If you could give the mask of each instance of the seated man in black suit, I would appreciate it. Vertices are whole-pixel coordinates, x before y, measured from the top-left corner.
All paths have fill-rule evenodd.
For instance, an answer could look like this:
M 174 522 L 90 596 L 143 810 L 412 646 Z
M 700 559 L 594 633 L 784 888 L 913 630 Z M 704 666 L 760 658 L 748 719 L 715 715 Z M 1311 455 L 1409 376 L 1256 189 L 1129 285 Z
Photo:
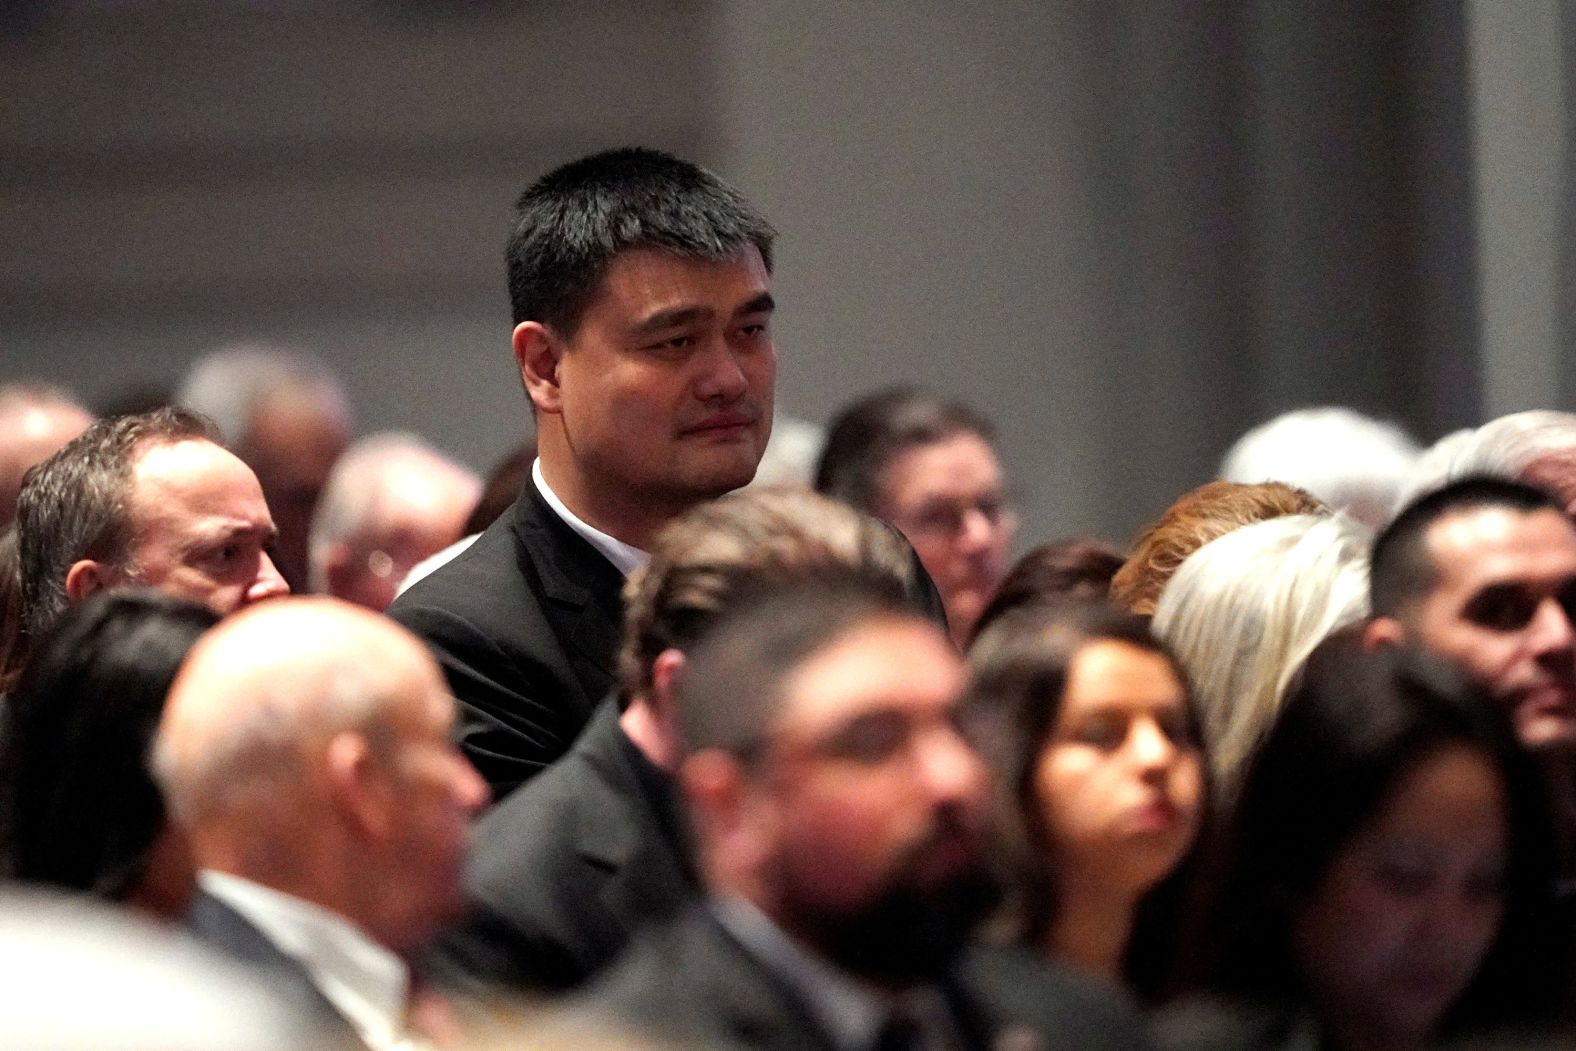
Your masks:
M 789 589 L 720 619 L 688 658 L 676 695 L 677 726 L 686 752 L 677 775 L 696 838 L 697 866 L 708 898 L 669 925 L 650 931 L 586 993 L 582 1007 L 601 1018 L 618 1020 L 676 1045 L 857 1051 L 861 1049 L 1143 1046 L 1143 1036 L 1132 1014 L 1102 991 L 1027 958 L 965 949 L 969 934 L 993 900 L 982 854 L 990 790 L 987 768 L 957 727 L 964 669 L 944 633 L 886 595 L 865 587 L 822 585 Z
M 893 529 L 862 513 L 806 491 L 768 490 L 732 494 L 689 511 L 662 530 L 652 550 L 652 560 L 630 580 L 617 705 L 606 701 L 565 758 L 495 808 L 481 821 L 466 884 L 474 907 L 466 923 L 441 941 L 447 961 L 472 977 L 517 988 L 563 989 L 578 985 L 613 959 L 640 926 L 668 918 L 696 896 L 698 884 L 683 840 L 671 772 L 678 762 L 678 746 L 672 722 L 672 693 L 690 650 L 718 616 L 760 590 L 813 580 L 861 579 L 924 612 L 936 602 L 908 546 Z
M 187 834 L 200 885 L 186 925 L 199 937 L 290 982 L 320 1017 L 376 1051 L 405 1046 L 411 1036 L 441 1036 L 447 1021 L 431 999 L 414 991 L 409 956 L 463 908 L 463 870 L 471 819 L 486 799 L 486 786 L 449 740 L 455 709 L 438 668 L 419 641 L 378 614 L 332 599 L 282 599 L 241 613 L 204 636 L 189 656 L 170 694 L 155 744 L 154 767 L 175 819 Z
M 772 229 L 738 194 L 703 169 L 652 150 L 624 149 L 592 156 L 553 171 L 528 188 L 518 202 L 507 254 L 514 317 L 513 352 L 536 419 L 538 458 L 519 501 L 460 556 L 398 598 L 389 613 L 429 642 L 461 704 L 461 746 L 500 797 L 564 753 L 613 684 L 623 578 L 642 562 L 659 528 L 686 509 L 751 481 L 771 430 L 776 357 L 769 325 Z

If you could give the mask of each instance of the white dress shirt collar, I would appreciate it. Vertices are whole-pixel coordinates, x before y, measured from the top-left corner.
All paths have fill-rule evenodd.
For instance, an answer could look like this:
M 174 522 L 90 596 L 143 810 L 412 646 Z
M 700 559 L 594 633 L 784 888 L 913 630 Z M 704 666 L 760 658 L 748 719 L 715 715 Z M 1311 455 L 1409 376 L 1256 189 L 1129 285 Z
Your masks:
M 533 461 L 532 474 L 533 482 L 544 499 L 561 520 L 602 554 L 627 578 L 634 570 L 646 564 L 649 559 L 648 553 L 599 530 L 584 522 L 573 513 L 551 489 L 546 483 L 539 458 Z
M 405 962 L 346 918 L 317 905 L 232 874 L 203 869 L 197 877 L 202 890 L 239 912 L 282 952 L 303 965 L 314 985 L 374 1051 L 404 1051 L 425 1046 L 404 1029 L 411 975 Z

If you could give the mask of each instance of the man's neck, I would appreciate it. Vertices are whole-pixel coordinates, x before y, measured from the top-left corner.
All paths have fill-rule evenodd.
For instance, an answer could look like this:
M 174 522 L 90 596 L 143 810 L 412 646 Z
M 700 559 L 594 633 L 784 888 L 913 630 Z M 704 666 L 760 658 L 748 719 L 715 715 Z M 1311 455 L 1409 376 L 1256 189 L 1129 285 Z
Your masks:
M 559 462 L 544 449 L 539 459 L 543 479 L 552 492 L 574 516 L 587 525 L 641 551 L 649 551 L 659 530 L 686 508 L 669 508 L 643 499 L 635 493 L 609 493 L 589 484 L 580 473 Z

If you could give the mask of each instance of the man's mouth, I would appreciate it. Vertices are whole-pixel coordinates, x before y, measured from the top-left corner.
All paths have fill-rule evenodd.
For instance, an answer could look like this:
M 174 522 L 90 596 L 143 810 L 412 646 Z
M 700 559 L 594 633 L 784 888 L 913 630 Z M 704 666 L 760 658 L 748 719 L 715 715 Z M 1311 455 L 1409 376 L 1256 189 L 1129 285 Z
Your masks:
M 681 434 L 699 436 L 729 436 L 746 433 L 754 428 L 757 418 L 754 414 L 741 412 L 725 412 L 709 416 L 684 428 Z

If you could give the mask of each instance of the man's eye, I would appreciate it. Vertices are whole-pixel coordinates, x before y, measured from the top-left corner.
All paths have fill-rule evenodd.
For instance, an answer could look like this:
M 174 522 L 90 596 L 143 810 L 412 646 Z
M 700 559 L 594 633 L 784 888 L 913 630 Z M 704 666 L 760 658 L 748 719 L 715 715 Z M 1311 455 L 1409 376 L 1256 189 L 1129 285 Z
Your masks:
M 1483 627 L 1497 631 L 1512 631 L 1521 629 L 1532 619 L 1537 605 L 1530 597 L 1523 595 L 1494 595 L 1475 603 L 1469 611 L 1470 619 Z
M 870 763 L 881 762 L 900 751 L 908 739 L 909 729 L 907 721 L 900 716 L 885 714 L 878 714 L 857 719 L 842 728 L 826 742 L 825 751 L 828 755 L 857 762 Z

